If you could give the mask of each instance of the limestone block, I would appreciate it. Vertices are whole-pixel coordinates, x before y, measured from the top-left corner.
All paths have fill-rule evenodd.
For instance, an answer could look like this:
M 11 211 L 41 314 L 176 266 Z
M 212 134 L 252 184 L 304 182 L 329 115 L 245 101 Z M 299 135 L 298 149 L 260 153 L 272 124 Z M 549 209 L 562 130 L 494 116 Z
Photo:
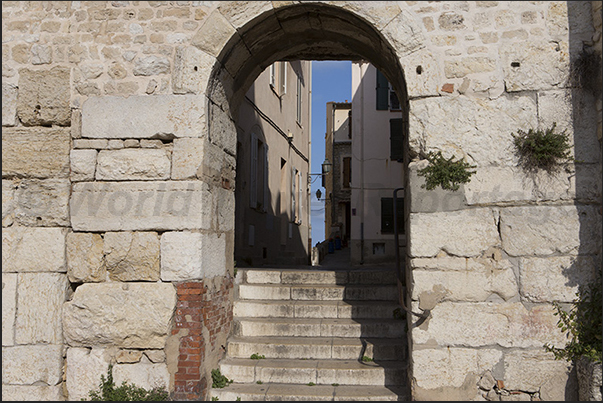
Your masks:
M 576 363 L 578 387 L 578 399 L 574 400 L 587 401 L 601 401 L 602 399 L 603 386 L 602 371 L 602 362 L 597 363 L 586 357 L 579 357 Z
M 18 88 L 12 84 L 8 84 L 2 83 L 2 126 L 15 126 L 16 122 L 17 112 L 17 102 Z
M 156 363 L 165 362 L 166 360 L 166 354 L 164 350 L 146 350 L 144 353 L 148 358 L 151 362 Z
M 542 305 L 527 309 L 521 302 L 505 303 L 495 303 L 489 302 L 481 303 L 441 302 L 431 312 L 431 317 L 427 323 L 412 329 L 412 335 L 415 345 L 430 343 L 436 343 L 440 346 L 473 347 L 493 346 L 531 348 L 540 348 L 546 343 L 551 343 L 560 347 L 564 346 L 567 338 L 557 329 L 557 317 L 553 315 L 554 311 L 552 305 Z M 474 325 L 479 322 L 479 326 Z
M 66 343 L 73 347 L 87 347 L 109 345 L 124 348 L 164 348 L 170 329 L 176 302 L 176 293 L 173 285 L 162 283 L 84 283 L 76 289 L 71 301 L 65 303 L 63 307 L 63 327 Z
M 59 385 L 62 379 L 63 355 L 63 345 L 38 344 L 25 346 L 2 347 L 2 368 L 3 384 L 22 385 L 31 385 L 37 382 L 41 382 L 47 385 L 52 386 Z M 6 398 L 3 393 L 3 400 Z
M 228 113 L 214 105 L 210 105 L 210 110 L 209 119 L 212 129 L 210 133 L 209 140 L 216 145 L 228 152 L 232 155 L 236 154 L 236 129 L 234 121 Z
M 548 89 L 563 85 L 567 82 L 569 69 L 569 46 L 567 41 L 560 41 L 556 42 L 531 40 L 529 41 L 502 43 L 500 47 L 500 55 L 503 72 L 505 79 L 505 84 L 507 92 Z M 518 62 L 519 66 L 515 67 Z
M 2 273 L 2 346 L 10 346 L 14 345 L 15 318 L 16 312 L 17 290 L 17 274 L 13 273 Z
M 32 55 L 31 63 L 34 65 L 50 64 L 52 60 L 52 48 L 49 46 L 41 44 L 34 44 L 31 49 Z
M 16 184 L 9 180 L 2 180 L 2 226 L 5 227 L 12 225 L 14 219 L 15 199 L 14 201 L 15 190 L 17 186 Z
M 89 391 L 94 390 L 96 391 L 101 381 L 101 375 L 106 377 L 109 364 L 108 357 L 105 357 L 106 353 L 106 349 L 96 348 L 89 349 L 87 348 L 71 347 L 67 349 L 66 366 L 65 372 L 66 374 L 66 384 L 69 400 L 74 401 L 83 399 L 88 401 L 89 397 Z
M 408 10 L 402 10 L 396 17 L 392 19 L 390 23 L 381 30 L 381 32 L 397 51 L 398 57 L 410 54 L 424 47 L 426 40 L 424 36 L 422 27 L 414 16 Z
M 201 50 L 192 46 L 177 46 L 174 61 L 174 69 L 172 77 L 172 83 L 174 94 L 204 94 L 206 91 L 207 83 L 214 64 L 217 63 L 216 58 Z
M 439 271 L 449 270 L 462 271 L 467 270 L 467 258 L 451 257 L 439 257 L 435 258 L 415 258 L 410 260 L 410 264 L 413 269 L 440 270 Z
M 2 385 L 2 397 L 4 401 L 60 401 L 65 400 L 63 396 L 63 390 L 62 385 L 50 386 L 19 385 Z
M 410 213 L 410 228 L 413 235 L 410 239 L 410 257 L 433 257 L 441 250 L 456 256 L 477 256 L 490 247 L 499 245 L 500 241 L 497 228 L 497 216 L 492 210 L 485 208 L 474 209 L 449 212 L 423 213 Z
M 108 139 L 74 139 L 73 144 L 73 149 L 104 149 L 108 148 Z
M 15 193 L 15 221 L 23 225 L 30 226 L 69 226 L 69 215 L 68 206 L 71 189 L 71 182 L 67 179 L 47 179 L 45 180 L 25 180 L 21 181 Z
M 203 22 L 203 23 L 192 39 L 191 44 L 201 50 L 206 52 L 215 57 L 218 57 L 220 53 L 230 38 L 235 34 L 236 30 L 230 23 L 218 10 L 214 10 Z
M 103 239 L 100 234 L 90 233 L 79 233 L 71 232 L 67 234 L 66 242 L 67 272 L 69 280 L 74 283 L 89 282 L 98 282 L 105 281 L 107 274 L 103 259 Z
M 208 185 L 199 181 L 181 181 L 175 182 L 152 181 L 148 182 L 83 182 L 74 184 L 70 205 L 71 220 L 74 231 L 118 231 L 206 229 L 211 225 L 213 204 Z
M 70 179 L 73 181 L 93 181 L 95 176 L 96 164 L 98 152 L 94 149 L 73 149 L 70 153 L 71 174 Z
M 44 126 L 49 125 L 68 126 L 71 120 L 70 97 L 70 68 L 57 66 L 49 70 L 39 70 L 19 69 L 19 91 L 17 105 L 17 114 L 22 123 L 26 126 Z
M 520 294 L 526 299 L 533 302 L 551 302 L 555 301 L 570 302 L 575 300 L 579 285 L 588 284 L 595 279 L 597 268 L 601 266 L 600 256 L 596 258 L 592 256 L 556 256 L 547 258 L 533 257 L 520 259 L 519 270 Z
M 82 104 L 82 138 L 101 138 L 105 139 L 120 138 L 171 139 L 175 137 L 202 137 L 205 129 L 205 97 L 198 95 L 158 95 L 146 96 L 131 96 L 126 98 L 115 96 L 91 97 Z
M 41 343 L 58 344 L 62 343 L 62 331 L 61 310 L 67 294 L 68 283 L 66 275 L 62 273 L 24 273 L 19 274 L 17 287 L 18 291 L 17 302 L 18 313 L 15 325 L 15 343 L 20 344 L 36 344 Z
M 40 127 L 30 128 L 17 127 L 13 128 L 2 128 L 2 176 L 30 177 L 37 178 L 67 177 L 69 173 L 70 131 L 64 128 L 44 128 Z
M 252 19 L 257 16 L 273 9 L 272 2 L 268 1 L 238 1 L 236 2 L 226 2 L 222 3 L 217 7 L 220 13 L 234 28 L 238 29 L 242 27 Z
M 504 383 L 506 388 L 510 390 L 521 390 L 527 392 L 538 392 L 544 384 L 552 378 L 561 376 L 558 382 L 564 385 L 567 383 L 568 376 L 571 369 L 571 363 L 564 360 L 555 360 L 553 354 L 546 352 L 542 349 L 535 350 L 513 350 L 505 353 L 504 361 L 505 375 Z M 563 393 L 552 400 L 565 401 L 565 395 Z
M 183 231 L 185 232 L 164 232 L 161 237 L 161 280 L 166 281 L 174 281 L 197 280 L 224 275 L 226 271 L 225 244 L 225 235 L 211 234 L 205 234 Z
M 413 299 L 420 300 L 424 292 L 428 296 L 436 290 L 444 293 L 443 300 L 452 301 L 471 301 L 484 302 L 493 293 L 498 294 L 502 299 L 507 300 L 517 295 L 518 291 L 517 283 L 510 264 L 507 260 L 497 264 L 485 264 L 476 270 L 454 271 L 445 271 L 413 270 L 412 275 L 414 280 Z
M 172 156 L 172 170 L 171 175 L 172 179 L 195 179 L 198 171 L 202 164 L 205 154 L 205 139 L 199 138 L 182 138 L 180 139 L 174 139 L 174 146 Z
M 218 219 L 218 229 L 222 232 L 234 231 L 235 226 L 234 220 L 235 218 L 235 196 L 232 190 L 223 189 L 219 188 L 217 191 L 217 203 L 218 209 L 217 213 Z
M 600 253 L 601 247 L 601 214 L 593 206 L 526 206 L 524 207 L 511 207 L 501 209 L 500 228 L 503 248 L 509 255 L 514 256 L 547 255 L 556 253 L 571 254 L 591 254 Z
M 101 150 L 98 155 L 95 179 L 100 180 L 156 180 L 169 179 L 171 163 L 168 153 L 163 149 L 124 149 L 120 150 Z
M 107 232 L 104 237 L 104 252 L 107 269 L 112 280 L 123 281 L 158 281 L 160 276 L 160 260 L 159 256 L 160 248 L 160 243 L 158 234 L 154 232 Z
M 3 228 L 2 233 L 2 272 L 66 272 L 65 253 L 65 244 L 66 230 L 61 228 L 39 228 L 17 227 L 14 226 L 9 228 Z
M 411 99 L 418 97 L 433 96 L 438 96 L 438 86 L 442 80 L 441 73 L 444 70 L 440 68 L 438 61 L 434 55 L 424 47 L 400 59 L 407 85 L 408 97 Z
M 134 68 L 132 73 L 136 76 L 149 76 L 161 74 L 166 74 L 170 73 L 170 62 L 168 58 L 151 55 L 145 57 L 136 59 Z
M 465 381 L 466 376 L 470 373 L 477 376 L 487 370 L 491 370 L 502 358 L 503 353 L 495 349 L 444 348 L 440 349 L 428 348 L 430 349 L 418 349 L 413 352 L 413 377 L 415 378 L 417 386 L 424 389 L 434 389 L 442 387 L 461 387 Z
M 162 388 L 169 389 L 170 381 L 170 375 L 166 363 L 153 363 L 144 355 L 139 363 L 131 364 L 116 364 L 113 369 L 113 374 L 116 384 L 120 384 L 124 381 L 149 390 L 156 388 Z
M 570 177 L 570 187 L 569 194 L 570 198 L 575 198 L 579 200 L 585 200 L 592 201 L 601 200 L 602 190 L 603 186 L 602 182 L 601 169 L 599 165 L 591 164 L 577 164 L 575 167 L 575 174 Z
M 516 166 L 512 134 L 520 129 L 524 130 L 537 127 L 537 109 L 535 100 L 528 96 L 519 95 L 491 99 L 469 98 L 465 96 L 451 97 L 434 97 L 410 100 L 410 120 L 409 143 L 414 153 L 433 151 L 441 151 L 446 158 L 453 156 L 457 159 L 464 159 L 468 162 L 479 167 L 486 165 L 503 166 Z M 451 122 L 450 115 L 455 117 Z
M 140 361 L 143 355 L 143 352 L 139 350 L 120 350 L 116 357 L 116 361 L 119 363 L 135 363 Z

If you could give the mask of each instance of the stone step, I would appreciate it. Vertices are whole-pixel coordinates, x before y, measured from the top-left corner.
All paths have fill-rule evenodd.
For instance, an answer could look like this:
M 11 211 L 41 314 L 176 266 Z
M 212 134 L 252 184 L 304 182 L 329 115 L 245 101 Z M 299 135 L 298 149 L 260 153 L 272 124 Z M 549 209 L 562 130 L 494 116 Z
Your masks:
M 238 298 L 246 300 L 318 300 L 322 301 L 329 300 L 347 300 L 354 301 L 361 300 L 384 301 L 398 301 L 398 285 L 301 285 L 267 284 L 263 285 L 255 284 L 238 284 Z
M 246 268 L 244 269 L 239 269 L 237 274 L 241 276 L 239 281 L 242 283 L 253 284 L 279 284 L 298 285 L 311 284 L 334 285 L 393 285 L 397 284 L 397 280 L 396 271 L 389 269 L 364 269 L 342 270 L 311 270 L 289 269 L 258 269 Z
M 282 301 L 280 300 L 235 300 L 233 308 L 233 315 L 236 317 L 270 317 L 293 318 L 357 318 L 390 319 L 394 318 L 394 311 L 401 308 L 397 302 L 389 301 L 317 301 L 293 300 Z
M 405 336 L 406 321 L 394 319 L 326 319 L 314 318 L 301 319 L 289 318 L 258 318 L 236 317 L 233 322 L 233 335 L 245 337 L 249 336 L 314 337 L 346 337 L 350 338 L 357 337 L 400 338 Z
M 326 385 L 316 385 L 312 386 L 276 383 L 248 384 L 233 383 L 222 389 L 210 389 L 211 398 L 216 398 L 220 401 L 234 401 L 238 399 L 242 401 L 298 401 L 302 400 L 309 401 L 410 401 L 410 395 L 409 388 L 396 386 L 356 386 L 342 385 L 338 386 Z
M 310 359 L 306 360 L 276 359 L 261 359 L 257 360 L 236 358 L 226 358 L 221 361 L 220 368 L 222 374 L 237 383 L 287 383 L 305 385 L 312 383 L 319 385 L 330 385 L 334 384 L 345 385 L 405 386 L 407 382 L 407 367 L 405 363 L 395 361 L 361 362 L 357 360 L 322 360 Z
M 356 360 L 365 356 L 378 361 L 405 360 L 407 339 L 363 338 L 317 337 L 230 337 L 228 344 L 227 357 L 238 358 L 249 358 L 254 354 L 270 359 L 325 359 Z

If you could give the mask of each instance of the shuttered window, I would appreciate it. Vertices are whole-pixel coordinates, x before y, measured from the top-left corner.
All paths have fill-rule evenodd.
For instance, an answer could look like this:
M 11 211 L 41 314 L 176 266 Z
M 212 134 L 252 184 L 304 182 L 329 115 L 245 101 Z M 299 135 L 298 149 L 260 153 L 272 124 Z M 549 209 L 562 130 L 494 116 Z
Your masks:
M 344 157 L 343 160 L 343 178 L 342 187 L 344 188 L 348 188 L 350 187 L 351 177 L 351 157 Z
M 403 158 L 403 144 L 404 124 L 403 119 L 399 118 L 397 119 L 390 119 L 390 159 L 393 161 L 401 161 Z
M 377 71 L 376 94 L 376 110 L 388 110 L 389 102 L 389 84 L 387 79 L 378 69 Z
M 381 198 L 381 233 L 394 233 L 394 217 L 393 198 Z M 397 198 L 398 230 L 399 234 L 404 234 L 405 231 L 404 226 L 404 198 Z

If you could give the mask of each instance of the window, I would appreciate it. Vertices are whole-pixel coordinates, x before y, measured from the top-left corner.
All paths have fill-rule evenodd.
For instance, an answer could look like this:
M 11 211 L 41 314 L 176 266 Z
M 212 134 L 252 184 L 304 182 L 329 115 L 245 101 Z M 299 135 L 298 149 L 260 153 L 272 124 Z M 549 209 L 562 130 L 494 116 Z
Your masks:
M 297 218 L 297 208 L 296 197 L 297 171 L 296 169 L 292 167 L 291 172 L 291 182 L 290 180 L 291 188 L 290 194 L 291 200 L 291 213 L 290 217 L 292 222 L 296 222 Z
M 402 161 L 403 157 L 403 143 L 404 127 L 404 123 L 403 119 L 400 118 L 396 119 L 390 119 L 390 159 L 393 161 Z
M 267 207 L 269 203 L 268 180 L 268 146 L 260 140 L 255 132 L 251 132 L 250 159 L 251 162 L 250 167 L 250 208 L 259 209 L 262 211 L 267 211 Z
M 343 164 L 342 187 L 344 188 L 348 188 L 350 187 L 351 177 L 351 157 L 344 157 L 343 160 Z
M 297 121 L 301 126 L 302 120 L 302 81 L 299 75 L 297 75 Z
M 393 198 L 381 198 L 381 233 L 394 233 L 394 209 Z M 397 218 L 398 234 L 405 234 L 404 223 L 404 198 L 397 198 Z
M 270 85 L 273 90 L 279 97 L 284 95 L 286 93 L 287 85 L 286 87 L 287 75 L 287 62 L 274 62 L 270 67 Z
M 376 86 L 377 93 L 376 97 L 377 101 L 376 108 L 378 110 L 391 110 L 396 111 L 401 110 L 400 102 L 394 90 L 391 86 L 386 77 L 377 69 L 377 88 Z

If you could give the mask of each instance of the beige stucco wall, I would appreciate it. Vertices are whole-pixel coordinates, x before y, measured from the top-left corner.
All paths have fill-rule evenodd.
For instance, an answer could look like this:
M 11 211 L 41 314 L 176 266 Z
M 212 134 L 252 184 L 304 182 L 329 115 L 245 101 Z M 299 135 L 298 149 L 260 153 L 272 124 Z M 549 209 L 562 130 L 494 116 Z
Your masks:
M 148 386 L 160 382 L 173 392 L 184 329 L 173 334 L 172 324 L 178 322 L 176 286 L 182 282 L 203 282 L 218 293 L 233 269 L 237 109 L 253 80 L 274 60 L 305 58 L 367 59 L 382 70 L 407 102 L 402 113 L 409 117 L 407 196 L 409 207 L 407 265 L 413 310 L 430 309 L 429 320 L 409 327 L 413 398 L 467 400 L 497 394 L 492 380 L 503 381 L 504 393 L 519 392 L 524 397 L 559 400 L 571 397 L 570 367 L 541 350 L 545 342 L 564 344 L 551 308 L 552 301 L 569 302 L 578 284 L 586 282 L 601 261 L 601 160 L 597 129 L 597 103 L 588 91 L 568 87 L 569 64 L 594 37 L 591 2 L 180 2 L 2 2 L 3 48 L 3 399 L 76 400 L 95 384 L 111 360 L 118 359 Z M 518 169 L 512 150 L 512 132 L 549 126 L 554 122 L 569 132 L 577 162 L 556 176 L 529 177 Z M 426 152 L 439 150 L 477 164 L 477 175 L 454 198 L 445 192 L 423 193 L 416 173 Z M 220 355 L 209 342 L 206 365 L 213 365 Z M 131 271 L 124 275 L 116 264 L 126 255 Z

